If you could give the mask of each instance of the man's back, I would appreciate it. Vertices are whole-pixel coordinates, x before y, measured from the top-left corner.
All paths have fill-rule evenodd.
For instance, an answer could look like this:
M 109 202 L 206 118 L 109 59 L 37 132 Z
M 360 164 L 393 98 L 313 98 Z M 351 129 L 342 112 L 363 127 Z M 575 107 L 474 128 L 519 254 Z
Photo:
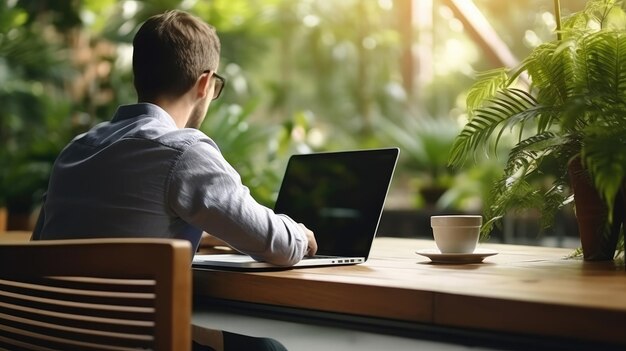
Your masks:
M 133 236 L 166 237 L 183 237 L 195 241 L 199 240 L 200 233 L 178 218 L 167 205 L 167 199 L 170 176 L 182 152 L 190 145 L 201 139 L 211 141 L 194 129 L 177 129 L 173 121 L 154 105 L 145 104 L 122 107 L 112 122 L 101 124 L 87 133 L 76 138 L 60 155 L 56 161 L 45 203 L 46 220 L 38 239 L 57 239 L 89 236 L 98 237 L 124 237 Z M 145 112 L 136 107 L 145 107 Z
M 274 214 L 272 210 L 255 201 L 237 173 L 222 156 L 214 142 L 200 131 L 189 128 L 177 128 L 168 113 L 156 105 L 141 103 L 120 107 L 112 122 L 102 124 L 76 139 L 61 153 L 54 167 L 40 217 L 33 235 L 34 240 L 49 239 L 104 237 L 156 237 L 188 239 L 196 249 L 204 230 L 225 241 L 235 248 L 257 259 L 280 265 L 291 265 L 300 260 L 308 245 L 297 223 L 287 216 Z

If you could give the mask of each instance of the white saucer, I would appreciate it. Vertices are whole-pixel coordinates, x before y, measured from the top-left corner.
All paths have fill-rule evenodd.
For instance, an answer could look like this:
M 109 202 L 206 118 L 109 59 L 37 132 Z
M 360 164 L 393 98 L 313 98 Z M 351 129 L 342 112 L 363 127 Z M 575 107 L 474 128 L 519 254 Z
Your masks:
M 451 264 L 474 263 L 478 263 L 482 262 L 485 258 L 489 256 L 496 255 L 498 252 L 494 250 L 477 248 L 473 253 L 442 253 L 437 249 L 425 249 L 417 250 L 416 253 L 423 256 L 430 258 L 433 263 L 447 263 Z

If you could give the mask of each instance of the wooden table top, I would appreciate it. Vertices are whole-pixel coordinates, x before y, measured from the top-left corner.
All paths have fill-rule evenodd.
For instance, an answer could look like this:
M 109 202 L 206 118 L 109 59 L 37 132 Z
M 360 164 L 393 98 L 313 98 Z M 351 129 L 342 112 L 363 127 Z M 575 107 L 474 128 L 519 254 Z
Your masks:
M 607 262 L 585 262 L 580 259 L 566 258 L 572 253 L 571 249 L 513 245 L 479 244 L 480 248 L 496 250 L 499 254 L 485 258 L 484 263 L 466 264 L 434 264 L 427 258 L 415 253 L 417 249 L 436 248 L 432 240 L 389 238 L 376 238 L 368 261 L 361 265 L 296 269 L 266 272 L 243 272 L 194 269 L 194 292 L 197 298 L 206 297 L 347 314 L 393 320 L 488 331 L 498 331 L 612 343 L 626 344 L 626 274 L 623 261 Z
M 0 243 L 4 243 L 19 242 L 29 241 L 32 234 L 32 232 L 28 231 L 7 231 L 5 232 L 0 232 Z

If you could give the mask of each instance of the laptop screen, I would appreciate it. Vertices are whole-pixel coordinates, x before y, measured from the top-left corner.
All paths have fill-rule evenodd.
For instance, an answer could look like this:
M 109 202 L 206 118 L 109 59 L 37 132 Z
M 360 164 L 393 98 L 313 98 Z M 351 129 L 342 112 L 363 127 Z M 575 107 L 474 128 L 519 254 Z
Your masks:
M 318 255 L 360 256 L 367 258 L 379 223 L 399 152 L 397 148 L 362 150 L 295 155 L 290 158 L 274 209 L 276 213 L 287 214 L 296 221 L 304 224 L 315 233 L 318 246 Z

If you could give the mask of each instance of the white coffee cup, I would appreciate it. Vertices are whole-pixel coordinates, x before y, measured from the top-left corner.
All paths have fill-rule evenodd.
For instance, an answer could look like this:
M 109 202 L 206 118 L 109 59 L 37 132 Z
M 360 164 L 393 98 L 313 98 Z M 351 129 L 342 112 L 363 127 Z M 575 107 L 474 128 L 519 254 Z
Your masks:
M 436 216 L 431 216 L 431 225 L 435 242 L 441 253 L 473 253 L 476 247 L 479 238 L 480 228 L 482 224 L 482 216 L 478 215 L 440 215 Z

